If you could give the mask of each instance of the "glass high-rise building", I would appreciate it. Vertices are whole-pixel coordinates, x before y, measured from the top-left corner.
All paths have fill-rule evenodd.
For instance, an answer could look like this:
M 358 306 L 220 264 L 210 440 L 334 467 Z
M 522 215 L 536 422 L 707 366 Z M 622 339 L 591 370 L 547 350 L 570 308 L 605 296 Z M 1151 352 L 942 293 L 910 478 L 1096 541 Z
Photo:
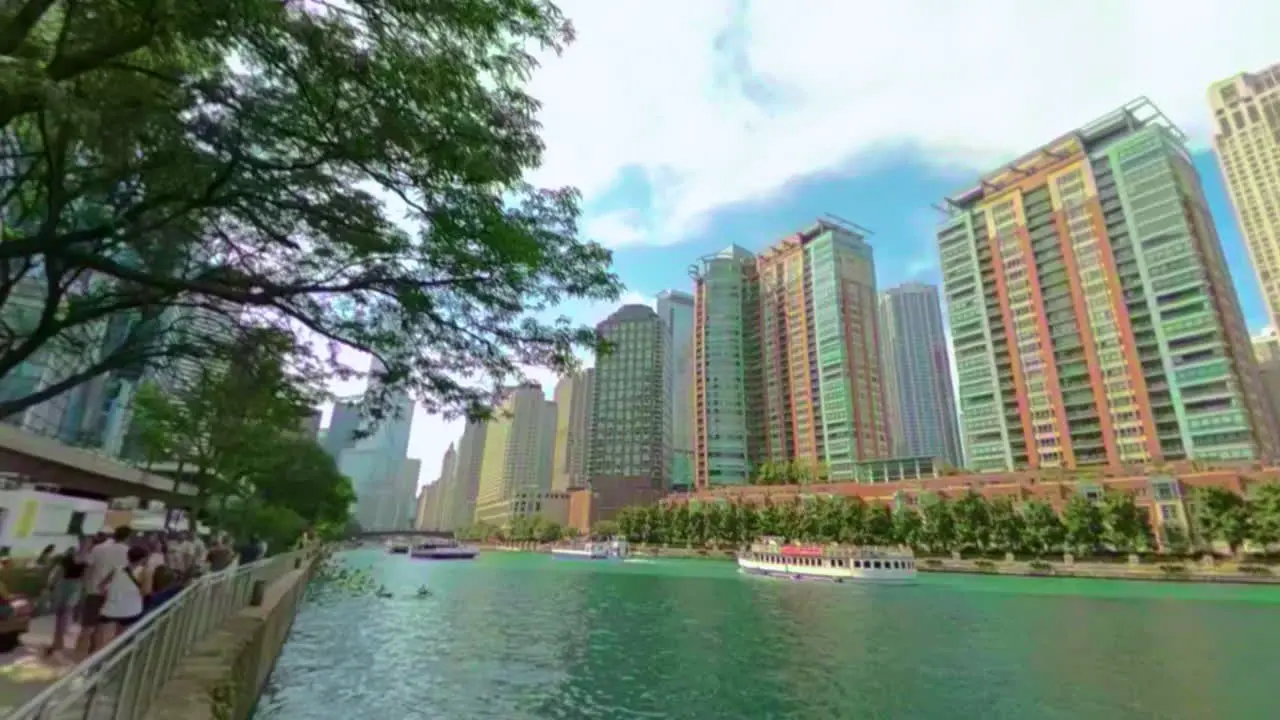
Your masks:
M 698 486 L 747 483 L 763 462 L 795 462 L 833 481 L 853 481 L 858 461 L 888 458 L 891 454 L 883 380 L 873 254 L 862 230 L 851 224 L 823 219 L 754 256 L 735 246 L 704 259 L 695 272 L 695 479 Z
M 762 454 L 762 392 L 758 280 L 754 255 L 735 244 L 718 253 L 703 257 L 693 271 L 695 286 L 694 331 L 694 426 L 693 457 L 695 486 L 702 487 L 748 483 Z
M 657 296 L 657 312 L 664 325 L 666 349 L 665 360 L 666 395 L 671 417 L 669 464 L 672 490 L 686 491 L 692 488 L 694 483 L 693 458 L 693 370 L 694 297 L 690 294 L 668 289 Z
M 944 321 L 937 286 L 920 283 L 906 283 L 883 292 L 880 301 L 884 374 L 889 413 L 893 455 L 897 457 L 940 457 L 958 468 L 964 464 L 960 440 Z
M 1280 181 L 1280 63 L 1254 73 L 1242 73 L 1214 84 L 1209 88 L 1208 97 L 1215 122 L 1214 145 L 1241 231 L 1265 299 L 1272 327 L 1280 329 Z
M 610 346 L 610 350 L 596 357 L 588 475 L 594 488 L 605 478 L 625 479 L 629 485 L 664 491 L 670 486 L 665 448 L 669 446 L 670 420 L 665 394 L 664 367 L 666 350 L 664 326 L 656 312 L 648 305 L 623 305 L 597 326 L 597 332 Z
M 796 461 L 836 482 L 854 481 L 858 462 L 892 456 L 881 364 L 881 345 L 873 252 L 865 237 L 866 231 L 854 225 L 823 220 L 778 242 L 756 258 L 760 288 L 761 343 L 766 457 L 774 461 Z
M 939 226 L 938 241 L 958 376 L 964 440 L 970 468 L 985 471 L 1158 462 L 1185 459 L 1220 460 L 1270 459 L 1274 454 L 1272 425 L 1238 301 L 1205 200 L 1182 135 L 1144 98 L 1071 132 L 982 177 L 973 187 L 946 200 L 949 217 Z

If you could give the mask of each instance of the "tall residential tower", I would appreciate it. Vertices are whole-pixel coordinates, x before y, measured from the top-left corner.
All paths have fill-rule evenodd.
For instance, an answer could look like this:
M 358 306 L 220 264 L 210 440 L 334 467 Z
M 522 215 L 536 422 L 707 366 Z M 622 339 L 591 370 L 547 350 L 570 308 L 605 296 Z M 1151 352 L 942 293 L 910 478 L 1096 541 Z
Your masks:
M 918 283 L 906 283 L 882 293 L 880 304 L 884 357 L 883 364 L 894 457 L 938 457 L 957 467 L 964 466 L 958 426 L 947 342 L 937 286 Z
M 759 312 L 759 288 L 754 255 L 735 245 L 716 254 L 703 257 L 700 264 L 692 269 L 695 285 L 694 334 L 694 480 L 697 487 L 748 483 L 760 458 L 762 447 L 762 394 Z
M 765 409 L 765 454 L 768 460 L 797 462 L 819 472 L 820 466 L 833 482 L 854 481 L 856 462 L 892 456 L 881 366 L 878 304 L 872 248 L 865 240 L 866 230 L 851 224 L 823 219 L 773 245 L 756 259 L 760 286 L 761 343 Z
M 939 227 L 938 240 L 958 374 L 964 438 L 970 467 L 981 471 L 1133 464 L 1183 459 L 1224 460 L 1270 459 L 1274 453 L 1270 418 L 1238 301 L 1200 185 L 1180 133 L 1144 98 L 1061 137 L 984 176 L 971 188 L 946 200 L 950 217 Z
M 1214 84 L 1209 90 L 1208 97 L 1216 125 L 1214 144 L 1235 212 L 1253 265 L 1263 291 L 1272 327 L 1280 328 L 1280 63 L 1255 73 L 1243 73 Z

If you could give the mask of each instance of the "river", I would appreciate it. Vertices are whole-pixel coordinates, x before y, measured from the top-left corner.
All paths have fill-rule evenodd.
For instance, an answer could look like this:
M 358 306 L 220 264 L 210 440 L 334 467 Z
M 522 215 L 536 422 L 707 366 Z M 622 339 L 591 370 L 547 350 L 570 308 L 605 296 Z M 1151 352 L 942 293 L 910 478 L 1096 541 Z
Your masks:
M 324 592 L 304 605 L 255 715 L 256 720 L 339 718 L 493 720 L 555 719 L 826 720 L 850 718 L 1131 720 L 1135 719 L 1276 718 L 1275 686 L 1280 668 L 1280 588 L 926 574 L 913 586 L 871 587 L 788 582 L 740 576 L 732 564 L 705 560 L 664 560 L 615 564 L 559 560 L 535 554 L 486 553 L 474 562 L 433 563 L 361 549 L 342 558 L 352 566 L 366 568 L 397 595 L 389 600 Z M 425 583 L 433 595 L 417 600 L 413 591 Z

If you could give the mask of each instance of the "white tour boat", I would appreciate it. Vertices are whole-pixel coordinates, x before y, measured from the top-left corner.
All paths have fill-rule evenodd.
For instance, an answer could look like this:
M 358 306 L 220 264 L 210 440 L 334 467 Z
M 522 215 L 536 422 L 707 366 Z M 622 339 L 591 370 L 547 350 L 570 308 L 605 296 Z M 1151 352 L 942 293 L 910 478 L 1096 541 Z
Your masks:
M 553 547 L 551 551 L 553 556 L 568 559 L 604 560 L 623 560 L 628 556 L 629 546 L 624 539 L 616 539 L 608 541 L 587 542 L 581 545 L 566 547 Z
M 752 544 L 749 550 L 738 555 L 738 566 L 742 573 L 799 580 L 812 579 L 840 582 L 902 583 L 913 581 L 916 577 L 915 559 L 912 550 L 906 547 L 851 546 L 833 545 L 786 544 L 775 538 L 763 538 L 760 542 Z
M 427 543 L 414 547 L 410 552 L 411 557 L 417 559 L 448 560 L 473 559 L 479 555 L 479 549 L 474 547 L 460 545 L 454 542 L 446 543 Z

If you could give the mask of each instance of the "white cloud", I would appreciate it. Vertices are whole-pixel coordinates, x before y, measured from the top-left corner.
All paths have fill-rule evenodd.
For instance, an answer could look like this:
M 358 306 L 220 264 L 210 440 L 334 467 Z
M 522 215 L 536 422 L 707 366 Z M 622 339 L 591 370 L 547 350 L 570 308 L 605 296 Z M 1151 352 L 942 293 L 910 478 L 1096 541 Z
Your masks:
M 531 88 L 543 102 L 547 156 L 539 181 L 580 186 L 589 201 L 602 197 L 626 169 L 640 172 L 652 185 L 652 207 L 643 222 L 625 211 L 587 221 L 611 245 L 678 243 L 719 207 L 769 196 L 792 179 L 836 168 L 863 173 L 877 150 L 911 146 L 935 164 L 982 170 L 1036 147 L 1139 96 L 1148 96 L 1197 141 L 1206 142 L 1209 122 L 1205 92 L 1210 82 L 1280 60 L 1274 29 L 1280 26 L 1280 4 L 1272 0 L 1223 0 L 1210 4 L 1171 4 L 1166 0 L 1083 0 L 1067 3 L 986 0 L 868 3 L 845 0 L 755 0 L 736 16 L 732 0 L 562 0 L 561 5 L 576 25 L 579 40 L 561 58 L 548 61 Z M 772 100 L 757 102 L 762 86 Z M 738 71 L 749 64 L 753 78 Z

